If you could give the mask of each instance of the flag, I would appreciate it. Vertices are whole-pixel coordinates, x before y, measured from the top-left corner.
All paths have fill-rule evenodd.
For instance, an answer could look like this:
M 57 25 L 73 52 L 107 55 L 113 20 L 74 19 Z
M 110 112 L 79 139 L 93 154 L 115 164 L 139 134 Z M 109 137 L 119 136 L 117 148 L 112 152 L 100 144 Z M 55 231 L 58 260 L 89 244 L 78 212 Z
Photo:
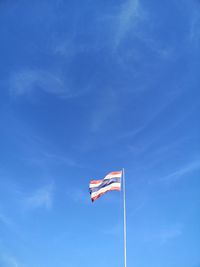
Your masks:
M 101 180 L 91 180 L 89 186 L 90 193 L 92 202 L 93 202 L 97 199 L 103 194 L 109 191 L 116 190 L 121 190 L 121 183 L 122 171 L 117 171 L 115 172 L 111 172 L 105 176 L 105 178 Z

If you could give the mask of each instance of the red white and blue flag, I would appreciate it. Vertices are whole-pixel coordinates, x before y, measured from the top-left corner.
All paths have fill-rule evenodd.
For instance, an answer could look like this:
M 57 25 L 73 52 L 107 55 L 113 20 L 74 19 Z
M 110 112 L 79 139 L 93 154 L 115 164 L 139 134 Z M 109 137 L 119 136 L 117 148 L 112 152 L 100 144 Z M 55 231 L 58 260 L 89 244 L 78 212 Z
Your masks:
M 101 180 L 91 180 L 89 186 L 90 193 L 92 202 L 93 202 L 106 192 L 114 190 L 121 190 L 121 183 L 122 171 L 117 171 L 115 172 L 111 172 L 105 176 L 105 178 Z

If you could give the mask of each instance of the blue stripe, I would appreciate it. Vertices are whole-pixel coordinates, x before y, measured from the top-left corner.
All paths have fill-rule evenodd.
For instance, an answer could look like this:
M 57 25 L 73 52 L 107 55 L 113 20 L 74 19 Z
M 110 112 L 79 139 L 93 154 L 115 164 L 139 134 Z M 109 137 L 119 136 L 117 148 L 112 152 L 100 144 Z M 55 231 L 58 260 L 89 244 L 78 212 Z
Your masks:
M 105 187 L 113 183 L 120 183 L 121 179 L 122 178 L 113 178 L 109 179 L 104 179 L 100 185 L 96 187 L 90 188 L 90 193 L 96 192 Z

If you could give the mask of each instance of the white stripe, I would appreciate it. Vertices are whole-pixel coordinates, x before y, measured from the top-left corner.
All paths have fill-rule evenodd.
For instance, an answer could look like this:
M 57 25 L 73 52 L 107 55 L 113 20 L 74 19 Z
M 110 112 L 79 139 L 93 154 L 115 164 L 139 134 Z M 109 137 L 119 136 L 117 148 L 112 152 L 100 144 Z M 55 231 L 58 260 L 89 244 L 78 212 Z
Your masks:
M 110 180 L 114 178 L 121 178 L 121 176 L 117 175 L 119 176 L 114 175 L 116 176 L 112 175 L 114 176 L 108 178 L 108 174 L 101 182 L 93 184 L 94 183 L 90 183 L 89 188 L 93 188 L 98 187 L 102 184 L 105 179 L 107 180 L 111 179 Z
M 106 175 L 104 179 L 118 178 L 121 178 L 122 174 L 121 172 L 117 174 L 108 173 L 110 174 Z
M 117 173 L 113 174 L 112 172 L 110 173 L 109 174 L 105 176 L 105 178 L 98 183 L 92 184 L 94 183 L 90 183 L 89 188 L 93 188 L 97 187 L 102 184 L 103 180 L 108 179 L 117 178 L 121 178 L 122 176 L 122 172 L 120 172 L 116 174 Z
M 97 187 L 102 184 L 103 180 L 101 182 L 94 184 L 91 183 L 89 186 L 89 188 L 93 188 Z
M 91 196 L 92 198 L 102 193 L 104 193 L 108 190 L 113 189 L 111 188 L 116 188 L 116 186 L 119 190 L 121 188 L 121 184 L 119 183 L 113 183 L 109 185 L 105 187 L 104 187 L 97 191 L 92 193 Z

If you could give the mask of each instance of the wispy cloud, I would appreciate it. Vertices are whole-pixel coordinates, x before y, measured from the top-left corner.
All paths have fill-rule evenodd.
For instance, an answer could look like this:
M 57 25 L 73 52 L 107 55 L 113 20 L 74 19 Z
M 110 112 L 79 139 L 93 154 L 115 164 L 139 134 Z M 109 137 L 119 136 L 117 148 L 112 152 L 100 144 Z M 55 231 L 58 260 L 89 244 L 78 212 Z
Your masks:
M 183 166 L 177 170 L 162 178 L 160 179 L 163 181 L 177 180 L 186 175 L 200 169 L 200 160 L 196 160 L 194 161 L 193 161 Z
M 117 93 L 112 90 L 107 90 L 107 91 L 101 98 L 97 104 L 93 113 L 92 114 L 91 128 L 91 132 L 98 132 L 102 127 L 103 129 L 104 124 L 109 121 L 114 114 L 116 114 L 116 113 L 118 109 L 117 97 Z
M 21 70 L 16 72 L 11 75 L 10 80 L 10 92 L 11 96 L 30 96 L 37 91 L 42 91 L 47 93 L 56 95 L 62 97 L 66 96 L 68 92 L 68 90 L 66 87 L 64 79 L 58 75 L 44 70 L 31 69 L 27 69 L 25 70 Z
M 175 225 L 171 225 L 161 228 L 163 229 L 158 230 L 158 232 L 154 234 L 155 235 L 151 238 L 159 240 L 161 245 L 162 245 L 175 239 L 181 236 L 183 231 L 182 228 L 183 228 L 182 224 L 173 224 Z
M 67 39 L 57 44 L 53 47 L 53 53 L 54 53 L 61 56 L 68 57 L 72 57 L 76 55 L 77 53 L 78 52 L 79 52 L 76 45 L 73 41 L 73 36 L 72 39 Z
M 53 52 L 58 55 L 70 58 L 78 54 L 79 53 L 95 51 L 107 47 L 108 43 L 112 45 L 112 49 L 117 49 L 126 37 L 130 32 L 134 34 L 133 30 L 135 30 L 138 23 L 144 18 L 144 14 L 143 9 L 141 5 L 140 0 L 125 0 L 121 5 L 115 4 L 113 9 L 109 9 L 109 12 L 105 13 L 99 12 L 98 16 L 91 17 L 93 21 L 92 22 L 96 27 L 93 33 L 95 37 L 93 41 L 87 44 L 83 42 L 78 43 L 74 40 L 76 40 L 76 36 L 79 32 L 78 28 L 74 30 L 70 37 L 67 38 L 61 42 L 54 45 Z M 91 35 L 90 28 L 86 28 L 87 33 Z M 102 25 L 106 30 L 102 31 Z M 111 40 L 109 40 L 109 36 L 113 36 Z M 98 40 L 104 40 L 102 41 Z
M 179 88 L 171 93 L 165 96 L 164 100 L 156 107 L 151 112 L 148 116 L 146 120 L 144 120 L 143 124 L 139 126 L 131 131 L 128 131 L 121 135 L 120 138 L 121 139 L 127 138 L 131 137 L 132 138 L 138 135 L 151 126 L 151 124 L 163 114 L 169 107 L 171 105 L 180 97 L 183 92 Z M 180 121 L 178 119 L 175 124 L 175 125 L 179 124 L 185 117 L 181 116 Z M 163 130 L 166 134 L 166 129 L 164 129 Z M 169 130 L 172 128 L 168 127 L 168 131 Z M 155 139 L 156 138 L 153 138 L 153 142 Z M 171 126 L 174 127 L 174 125 Z M 141 152 L 141 147 L 140 150 Z
M 1 213 L 0 214 L 0 223 L 1 223 L 9 227 L 12 226 L 12 222 L 11 221 L 5 214 Z
M 169 143 L 162 145 L 155 146 L 155 144 L 153 141 L 151 144 L 153 145 L 147 144 L 145 150 L 145 146 L 144 146 L 141 152 L 143 153 L 144 153 L 144 150 L 147 156 L 148 154 L 148 163 L 147 161 L 144 167 L 144 165 L 139 168 L 144 169 L 149 169 L 156 168 L 156 166 L 161 164 L 161 162 L 166 162 L 166 159 L 170 157 L 169 156 L 174 151 L 178 149 L 178 150 L 182 147 L 183 147 L 185 142 L 193 138 L 191 137 L 184 138 L 186 137 L 182 138 L 176 139 L 175 140 Z M 150 184 L 154 182 L 154 180 L 149 180 L 149 182 Z M 138 149 L 137 149 L 136 153 L 139 154 L 140 152 Z M 153 147 L 151 146 L 154 146 L 154 149 L 150 149 Z
M 103 230 L 102 229 L 103 234 L 107 235 L 120 237 L 122 232 L 123 226 L 123 225 L 119 223 L 114 225 L 113 224 L 112 228 L 107 228 Z
M 87 192 L 87 190 L 83 190 L 79 188 L 70 188 L 72 189 L 68 190 L 66 194 L 69 199 L 76 203 L 88 204 L 90 203 L 89 188 Z
M 50 209 L 51 209 L 53 202 L 53 192 L 54 188 L 53 183 L 50 184 L 45 186 L 41 188 L 40 188 L 31 194 L 23 200 L 24 202 L 24 206 L 29 209 L 43 208 Z
M 22 70 L 16 71 L 11 74 L 9 80 L 9 88 L 10 96 L 13 98 L 25 97 L 31 100 L 35 99 L 34 97 L 39 95 L 42 93 L 50 94 L 63 99 L 74 98 L 81 96 L 91 90 L 89 82 L 86 86 L 78 87 L 73 86 L 73 84 L 69 86 L 70 83 L 68 78 L 62 74 L 52 71 L 40 69 L 31 69 L 27 68 Z
M 141 5 L 139 0 L 127 0 L 122 6 L 119 13 L 116 17 L 116 25 L 115 44 L 115 48 L 117 48 L 130 31 L 134 29 L 134 28 L 140 20 L 142 17 L 142 12 Z
M 46 153 L 45 151 L 44 156 L 44 158 L 48 161 L 49 161 L 55 164 L 64 164 L 73 167 L 81 167 L 81 164 L 80 164 L 74 159 L 72 157 L 62 156 L 56 154 L 50 153 Z
M 173 224 L 163 225 L 158 226 L 160 227 L 154 228 L 152 227 L 149 232 L 149 229 L 142 229 L 143 233 L 142 232 L 144 242 L 151 243 L 156 241 L 156 243 L 160 245 L 164 245 L 170 242 L 172 242 L 178 238 L 183 234 L 183 224 L 181 223 L 171 223 Z
M 37 166 L 39 167 L 48 169 L 54 166 L 62 166 L 62 165 L 71 167 L 82 168 L 84 167 L 79 161 L 72 157 L 70 157 L 66 155 L 59 155 L 52 152 L 50 152 L 46 150 L 42 151 L 39 150 L 37 156 L 33 155 L 28 156 L 22 159 L 30 165 Z
M 13 134 L 13 138 L 17 137 L 16 145 L 18 147 L 23 151 L 23 154 L 17 157 L 19 160 L 27 163 L 30 165 L 36 165 L 43 168 L 48 168 L 57 165 L 67 165 L 71 167 L 82 167 L 81 163 L 78 162 L 75 157 L 72 156 L 67 153 L 61 154 L 55 152 L 55 147 L 50 144 L 47 138 L 42 137 L 32 128 L 24 121 L 15 114 L 13 113 L 7 117 L 9 123 L 9 127 L 13 130 L 11 130 Z
M 200 40 L 200 15 L 199 11 L 200 5 L 199 2 L 197 8 L 194 8 L 194 10 L 196 11 L 192 12 L 190 22 L 190 28 L 189 37 L 190 41 L 194 43 L 195 45 L 199 44 Z
M 0 265 L 6 267 L 22 267 L 22 263 L 21 265 L 18 260 L 14 257 L 6 254 L 7 255 L 3 254 L 1 255 L 0 256 Z

